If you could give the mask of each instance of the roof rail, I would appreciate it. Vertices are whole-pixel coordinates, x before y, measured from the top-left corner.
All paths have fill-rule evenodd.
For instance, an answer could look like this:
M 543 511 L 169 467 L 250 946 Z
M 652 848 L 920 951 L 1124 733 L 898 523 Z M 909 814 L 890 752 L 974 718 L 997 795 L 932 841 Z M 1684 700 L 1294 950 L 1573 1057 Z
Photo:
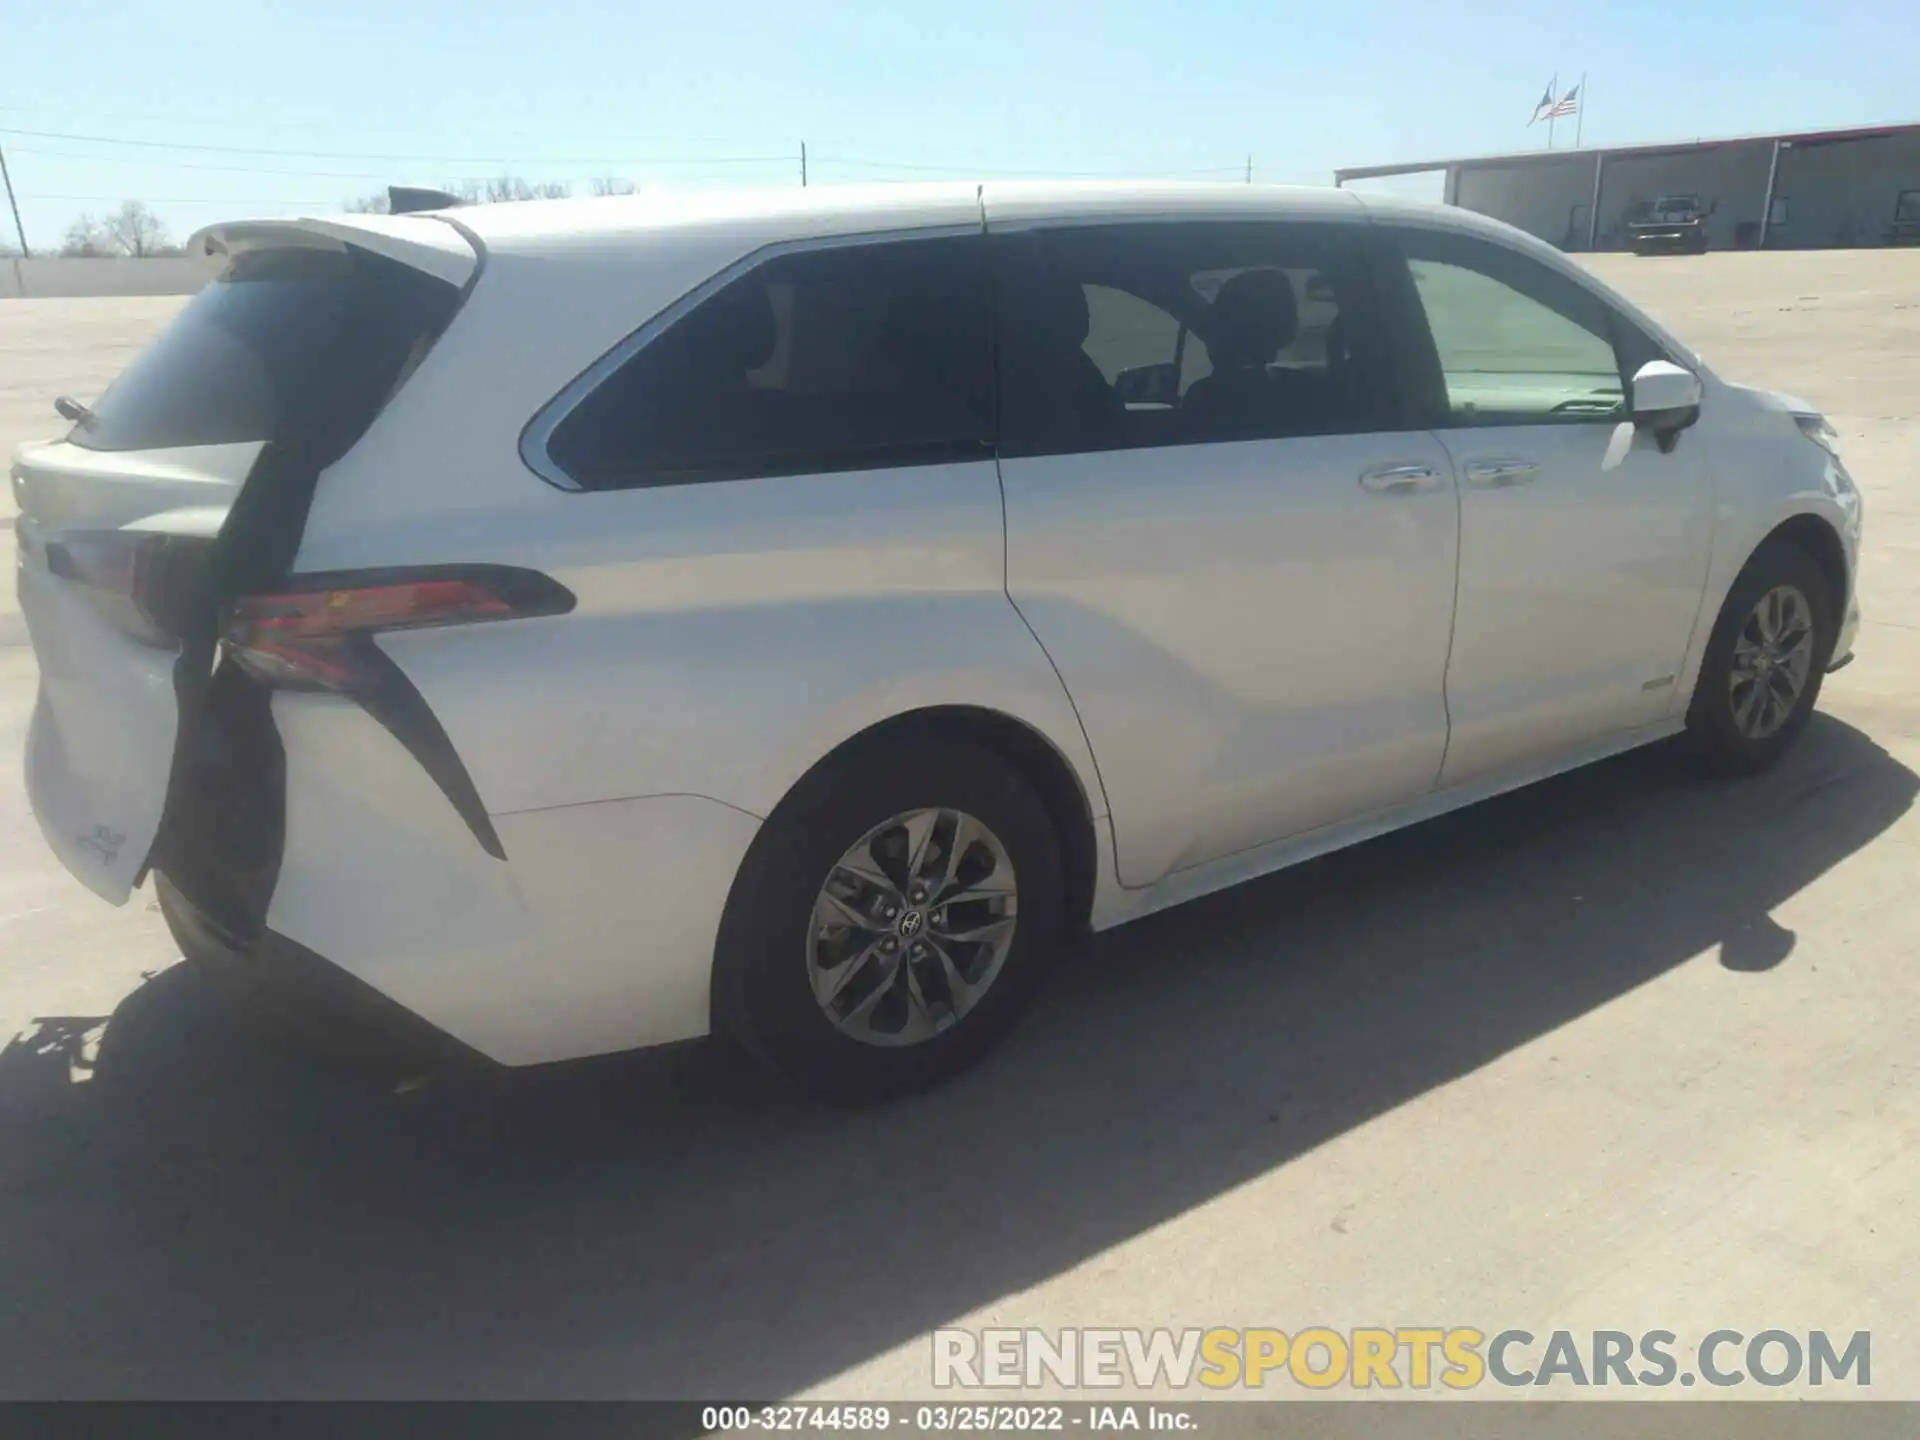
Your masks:
M 446 191 L 422 187 L 400 186 L 388 186 L 389 210 L 391 214 L 398 215 L 456 207 L 463 203 L 459 197 Z

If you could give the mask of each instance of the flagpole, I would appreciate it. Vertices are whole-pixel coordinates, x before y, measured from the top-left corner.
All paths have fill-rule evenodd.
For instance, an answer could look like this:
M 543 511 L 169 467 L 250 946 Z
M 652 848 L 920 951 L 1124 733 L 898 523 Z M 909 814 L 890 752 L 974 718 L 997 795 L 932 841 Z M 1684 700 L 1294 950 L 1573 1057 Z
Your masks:
M 1584 109 L 1588 106 L 1587 73 L 1583 71 L 1578 93 L 1578 105 L 1576 109 L 1576 150 L 1580 147 L 1583 130 Z

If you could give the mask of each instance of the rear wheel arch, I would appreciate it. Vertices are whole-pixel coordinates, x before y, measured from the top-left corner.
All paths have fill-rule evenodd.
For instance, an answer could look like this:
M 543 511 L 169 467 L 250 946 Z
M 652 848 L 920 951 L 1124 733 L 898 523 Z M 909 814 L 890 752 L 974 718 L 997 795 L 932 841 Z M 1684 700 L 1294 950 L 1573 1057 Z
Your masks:
M 871 724 L 834 747 L 796 778 L 763 822 L 763 832 L 781 819 L 782 811 L 825 770 L 841 764 L 864 750 L 891 747 L 920 738 L 967 742 L 987 750 L 1006 762 L 1030 786 L 1054 829 L 1065 892 L 1065 922 L 1074 934 L 1087 932 L 1098 875 L 1097 822 L 1081 781 L 1061 751 L 1036 728 L 1001 711 L 966 705 L 942 705 L 907 711 Z M 718 943 L 711 978 L 710 1005 L 714 1030 L 744 1041 L 752 1048 L 751 1027 L 744 1023 L 739 974 L 723 963 Z M 730 890 L 720 928 L 723 943 L 730 915 L 740 900 L 739 885 L 754 856 L 750 849 Z
M 991 751 L 1011 765 L 1030 786 L 1050 817 L 1060 849 L 1060 858 L 1066 886 L 1069 924 L 1082 931 L 1088 925 L 1097 881 L 1098 849 L 1095 815 L 1084 784 L 1063 752 L 1037 728 L 1002 711 L 971 705 L 941 705 L 908 711 L 883 719 L 854 734 L 821 757 L 788 790 L 790 796 L 820 770 L 865 747 L 921 736 L 967 741 Z

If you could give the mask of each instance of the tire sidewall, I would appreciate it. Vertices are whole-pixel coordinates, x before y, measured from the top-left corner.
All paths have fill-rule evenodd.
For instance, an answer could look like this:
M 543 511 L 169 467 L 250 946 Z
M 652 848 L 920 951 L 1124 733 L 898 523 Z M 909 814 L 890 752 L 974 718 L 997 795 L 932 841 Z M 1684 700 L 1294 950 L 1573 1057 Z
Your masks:
M 723 917 L 716 954 L 716 1023 L 788 1078 L 825 1099 L 844 1103 L 884 1099 L 930 1085 L 972 1064 L 1009 1030 L 1041 981 L 1063 933 L 1065 890 L 1057 840 L 1046 810 L 1013 767 L 992 751 L 972 743 L 937 738 L 882 742 L 822 763 L 769 818 L 742 865 Z M 919 1045 L 895 1048 L 871 1045 L 839 1034 L 814 999 L 807 968 L 806 940 L 817 898 L 832 866 L 866 832 L 896 815 L 926 807 L 963 810 L 994 831 L 1014 866 L 1018 923 L 1001 970 L 977 1004 L 948 1031 Z
M 1708 760 L 1721 769 L 1747 773 L 1766 767 L 1792 746 L 1809 722 L 1816 707 L 1837 634 L 1837 602 L 1818 563 L 1791 541 L 1775 540 L 1763 545 L 1749 561 L 1729 591 L 1710 638 L 1688 716 L 1688 729 Z M 1729 683 L 1735 643 L 1751 612 L 1767 592 L 1783 584 L 1795 586 L 1807 598 L 1814 622 L 1814 653 L 1809 675 L 1791 717 L 1773 734 L 1758 740 L 1742 734 L 1734 721 Z

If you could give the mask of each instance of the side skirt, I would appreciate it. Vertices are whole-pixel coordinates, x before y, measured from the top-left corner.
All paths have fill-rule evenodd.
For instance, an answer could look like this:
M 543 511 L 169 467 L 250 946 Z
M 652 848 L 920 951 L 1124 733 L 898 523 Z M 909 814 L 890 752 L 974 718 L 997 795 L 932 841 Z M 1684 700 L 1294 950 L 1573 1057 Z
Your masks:
M 1308 832 L 1170 875 L 1152 886 L 1137 890 L 1109 887 L 1096 901 L 1090 927 L 1096 931 L 1108 929 L 1324 855 L 1671 737 L 1684 729 L 1684 720 L 1670 719 L 1616 736 L 1548 762 L 1506 772 L 1447 790 L 1430 792 L 1414 801 Z

